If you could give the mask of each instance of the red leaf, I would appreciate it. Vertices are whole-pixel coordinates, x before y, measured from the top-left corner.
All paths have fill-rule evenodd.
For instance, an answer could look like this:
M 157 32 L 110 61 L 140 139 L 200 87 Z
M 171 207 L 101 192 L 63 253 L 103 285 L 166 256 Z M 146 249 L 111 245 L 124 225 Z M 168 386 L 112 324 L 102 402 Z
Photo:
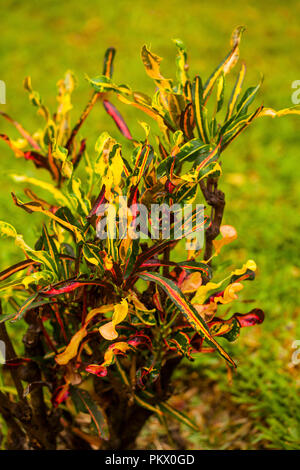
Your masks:
M 91 364 L 85 368 L 86 371 L 99 377 L 103 377 L 107 375 L 107 368 L 100 365 L 95 364 Z
M 112 117 L 121 133 L 127 138 L 127 139 L 132 140 L 132 136 L 123 118 L 120 113 L 116 108 L 116 107 L 106 100 L 104 100 L 103 103 L 105 109 L 108 114 Z
M 251 310 L 249 313 L 243 314 L 236 313 L 234 316 L 238 321 L 242 327 L 255 326 L 253 325 L 261 324 L 264 320 L 264 312 L 260 309 L 254 308 L 256 309 Z
M 53 394 L 51 400 L 54 407 L 56 407 L 67 399 L 70 393 L 69 390 L 69 384 L 64 384 L 56 389 Z

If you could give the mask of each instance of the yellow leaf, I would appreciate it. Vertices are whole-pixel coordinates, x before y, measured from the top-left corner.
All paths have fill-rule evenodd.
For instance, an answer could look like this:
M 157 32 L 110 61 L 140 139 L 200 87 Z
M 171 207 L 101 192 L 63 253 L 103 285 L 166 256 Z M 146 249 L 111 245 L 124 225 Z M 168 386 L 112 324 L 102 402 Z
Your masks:
M 57 96 L 58 103 L 59 101 L 58 113 L 61 114 L 65 114 L 70 111 L 73 107 L 71 103 L 71 98 L 69 94 L 65 94 L 65 95 L 58 97 Z
M 126 352 L 131 347 L 125 342 L 119 342 L 115 343 L 105 352 L 104 357 L 104 361 L 101 365 L 102 367 L 106 367 L 112 364 L 115 354 L 116 351 Z
M 11 141 L 15 147 L 17 147 L 19 149 L 23 149 L 27 147 L 28 145 L 28 143 L 26 139 L 22 139 L 20 138 L 16 140 L 11 140 Z
M 115 355 L 119 352 L 124 353 L 131 347 L 125 342 L 117 342 L 109 346 L 104 355 L 104 362 L 99 366 L 98 364 L 94 364 L 90 365 L 91 368 L 95 368 L 97 369 L 100 367 L 106 368 L 111 365 L 112 365 L 115 359 Z
M 217 162 L 215 162 L 212 168 L 202 175 L 200 179 L 201 180 L 209 175 L 213 173 L 218 172 L 222 175 L 222 169 L 219 163 Z
M 115 305 L 114 310 L 114 312 L 112 320 L 113 324 L 116 325 L 122 322 L 126 317 L 128 313 L 128 304 L 126 299 L 123 299 L 120 304 Z
M 218 303 L 227 304 L 238 298 L 238 297 L 235 292 L 238 292 L 243 289 L 243 285 L 240 283 L 233 283 L 226 287 L 226 288 L 222 297 L 215 297 L 213 302 Z
M 81 180 L 78 178 L 73 178 L 72 181 L 72 189 L 76 198 L 82 209 L 87 216 L 91 208 L 90 207 L 90 203 L 87 198 L 84 200 L 81 193 L 80 189 L 82 185 Z M 87 202 L 88 206 L 86 204 Z
M 216 289 L 220 287 L 223 281 L 219 282 L 220 283 L 209 282 L 205 285 L 198 288 L 195 296 L 192 301 L 193 304 L 200 304 L 202 305 L 204 301 L 205 301 L 207 297 L 209 292 Z
M 57 202 L 68 207 L 71 207 L 68 198 L 58 189 L 53 185 L 49 183 L 39 180 L 35 178 L 25 176 L 23 175 L 13 174 L 9 176 L 16 182 L 21 183 L 28 183 L 39 187 L 45 190 L 54 197 Z
M 171 85 L 170 80 L 165 79 L 162 75 L 160 71 L 160 65 L 162 58 L 152 52 L 144 45 L 141 52 L 141 57 L 147 73 L 150 77 L 156 81 L 158 85 L 167 90 L 171 90 Z
M 118 148 L 115 155 L 112 160 L 111 169 L 113 177 L 113 181 L 115 186 L 119 186 L 122 178 L 123 166 L 123 162 L 121 154 L 121 150 L 119 146 Z
M 231 274 L 232 276 L 235 275 L 239 276 L 244 274 L 248 269 L 254 271 L 256 271 L 257 266 L 254 260 L 248 260 L 243 266 L 242 268 L 234 270 Z
M 63 353 L 57 355 L 55 359 L 58 364 L 63 365 L 67 364 L 70 360 L 76 356 L 78 349 L 79 346 L 83 338 L 86 336 L 87 332 L 85 327 L 83 327 L 73 336 L 70 342 Z
M 111 271 L 111 270 L 113 267 L 113 261 L 111 256 L 107 254 L 106 253 L 104 260 L 104 266 L 106 270 Z
M 118 334 L 115 328 L 115 327 L 125 319 L 128 313 L 128 304 L 126 299 L 123 299 L 120 303 L 115 305 L 114 307 L 114 311 L 112 319 L 112 321 L 107 323 L 99 328 L 100 333 L 105 339 L 110 340 L 116 339 L 118 336 Z
M 18 234 L 13 226 L 3 221 L 0 221 L 0 232 L 3 237 L 4 238 L 9 237 L 16 238 Z
M 85 322 L 85 326 L 97 315 L 101 313 L 106 313 L 111 311 L 114 309 L 114 305 L 112 304 L 107 304 L 109 305 L 104 305 L 100 307 L 98 307 L 90 311 L 87 316 Z
M 132 239 L 128 236 L 122 240 L 119 247 L 119 255 L 122 262 L 125 263 L 127 256 L 127 254 L 131 247 L 132 243 Z
M 146 141 L 148 139 L 150 131 L 150 127 L 146 122 L 140 121 L 139 122 L 139 123 L 144 130 L 145 132 Z
M 145 312 L 152 312 L 156 309 L 151 310 L 147 309 L 145 305 L 138 299 L 137 295 L 133 292 L 131 292 L 130 297 L 130 299 L 138 311 L 139 310 Z
M 259 117 L 266 116 L 271 116 L 272 118 L 277 117 L 284 116 L 282 115 L 296 114 L 300 115 L 300 109 L 296 107 L 289 107 L 291 108 L 287 108 L 277 111 L 271 108 L 264 108 L 260 111 L 259 116 Z

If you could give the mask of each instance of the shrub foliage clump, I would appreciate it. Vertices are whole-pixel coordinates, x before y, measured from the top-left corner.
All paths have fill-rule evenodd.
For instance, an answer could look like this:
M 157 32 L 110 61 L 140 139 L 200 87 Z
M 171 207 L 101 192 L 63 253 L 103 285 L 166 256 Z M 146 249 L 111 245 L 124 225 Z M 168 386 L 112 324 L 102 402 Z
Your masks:
M 261 84 L 241 92 L 246 69 L 242 64 L 229 100 L 224 100 L 225 79 L 238 62 L 240 37 L 244 28 L 237 28 L 232 35 L 230 51 L 204 84 L 199 76 L 189 79 L 186 49 L 182 41 L 176 40 L 177 81 L 163 77 L 160 68 L 161 59 L 144 45 L 141 55 L 147 74 L 155 81 L 155 91 L 152 98 L 125 85 L 116 85 L 111 77 L 115 50 L 111 48 L 105 54 L 103 75 L 88 80 L 93 88 L 93 94 L 75 126 L 71 126 L 71 96 L 75 86 L 74 76 L 70 71 L 58 83 L 58 109 L 52 114 L 32 87 L 29 77 L 25 81 L 25 88 L 45 123 L 43 129 L 31 134 L 5 113 L 0 114 L 15 126 L 22 137 L 16 142 L 5 135 L 0 136 L 11 148 L 18 158 L 23 158 L 51 175 L 53 182 L 22 175 L 11 175 L 16 183 L 25 184 L 25 198 L 12 194 L 14 204 L 28 213 L 29 222 L 36 212 L 43 214 L 44 222 L 34 247 L 29 246 L 13 226 L 5 222 L 0 223 L 1 236 L 12 239 L 23 254 L 23 260 L 0 273 L 3 312 L 0 318 L 0 339 L 6 343 L 6 363 L 3 367 L 3 385 L 0 391 L 0 412 L 6 424 L 6 447 L 16 449 L 92 448 L 113 449 L 131 448 L 150 414 L 157 414 L 162 421 L 168 413 L 197 431 L 197 424 L 167 403 L 172 391 L 172 373 L 184 357 L 190 360 L 202 353 L 220 354 L 230 369 L 236 366 L 223 344 L 236 340 L 242 327 L 263 322 L 263 312 L 256 308 L 247 313 L 227 313 L 221 305 L 231 306 L 246 281 L 254 279 L 256 266 L 252 259 L 217 280 L 213 280 L 213 262 L 224 246 L 237 238 L 233 226 L 222 225 L 225 197 L 218 185 L 222 172 L 221 160 L 225 149 L 259 116 L 287 114 L 296 110 L 275 111 L 261 106 L 250 109 Z M 105 131 L 97 139 L 94 152 L 87 151 L 85 138 L 79 139 L 79 131 L 93 108 L 99 101 L 116 123 L 126 144 L 122 145 Z M 148 123 L 141 123 L 146 136 L 140 141 L 133 137 L 119 111 L 110 101 L 114 97 L 155 120 L 153 132 Z M 173 205 L 180 209 L 193 204 L 189 217 L 193 227 L 181 237 L 175 236 L 182 228 L 175 214 L 171 213 L 168 237 L 164 236 L 164 209 Z M 23 346 L 11 342 L 6 325 L 10 323 L 9 332 L 22 318 L 24 327 Z M 148 209 L 157 203 L 162 209 L 154 220 L 150 216 L 141 222 L 141 204 Z M 127 201 L 126 236 L 121 236 L 121 198 Z M 185 249 L 185 238 L 197 238 L 198 233 L 204 233 L 204 247 L 192 243 Z M 114 212 L 113 224 L 103 208 L 109 206 Z M 35 188 L 42 188 L 49 198 L 38 196 Z M 106 227 L 106 237 L 98 236 L 101 225 Z M 200 216 L 200 203 L 205 204 L 205 215 Z M 153 220 L 159 234 L 153 238 Z

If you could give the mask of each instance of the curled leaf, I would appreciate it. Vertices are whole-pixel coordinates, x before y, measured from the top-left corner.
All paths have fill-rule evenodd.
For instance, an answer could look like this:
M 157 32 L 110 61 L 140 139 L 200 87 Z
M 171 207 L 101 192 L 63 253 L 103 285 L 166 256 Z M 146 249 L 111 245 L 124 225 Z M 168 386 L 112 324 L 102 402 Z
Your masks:
M 256 308 L 245 314 L 241 314 L 237 313 L 234 315 L 235 317 L 238 321 L 241 327 L 244 327 L 253 326 L 257 324 L 261 324 L 264 320 L 264 312 L 260 309 Z
M 84 337 L 86 336 L 87 332 L 85 327 L 83 327 L 73 336 L 70 342 L 66 348 L 65 351 L 60 354 L 56 356 L 55 361 L 60 365 L 64 365 L 66 364 L 72 359 L 76 356 L 79 346 Z
M 234 270 L 231 274 L 233 276 L 242 276 L 247 270 L 256 271 L 257 266 L 254 260 L 248 260 L 242 267 L 242 268 Z
M 217 254 L 219 254 L 223 246 L 227 245 L 233 241 L 237 238 L 237 234 L 236 230 L 233 226 L 227 225 L 223 225 L 220 227 L 220 231 L 222 238 L 221 240 L 213 240 L 213 245 Z
M 156 83 L 164 89 L 171 89 L 170 80 L 165 79 L 162 75 L 160 71 L 160 65 L 162 58 L 152 52 L 148 49 L 145 44 L 142 48 L 141 55 L 143 63 L 145 67 L 147 73 L 150 77 L 156 81 Z
M 112 321 L 107 323 L 106 324 L 101 326 L 99 329 L 100 334 L 107 340 L 112 340 L 117 338 L 118 334 L 115 328 L 115 327 L 125 319 L 128 313 L 128 304 L 126 299 L 123 299 L 120 303 L 114 306 L 114 311 L 112 319 Z
M 129 343 L 123 342 L 117 342 L 112 344 L 111 344 L 104 354 L 104 361 L 101 365 L 96 364 L 92 364 L 87 367 L 86 370 L 88 372 L 96 375 L 102 377 L 107 375 L 107 368 L 114 363 L 116 359 L 116 355 L 124 354 L 130 347 Z
M 213 302 L 218 303 L 227 304 L 238 298 L 236 294 L 236 292 L 238 292 L 243 289 L 243 285 L 240 283 L 231 283 L 233 284 L 229 284 L 221 295 L 217 295 L 213 297 Z
M 109 305 L 104 305 L 100 307 L 98 307 L 90 311 L 87 316 L 85 321 L 85 325 L 86 325 L 96 316 L 102 313 L 106 313 L 112 311 L 114 307 L 114 305 L 112 304 L 107 304 Z
M 208 295 L 209 292 L 217 289 L 221 286 L 222 282 L 222 281 L 218 283 L 210 282 L 209 281 L 206 285 L 202 286 L 202 285 L 198 288 L 194 298 L 193 299 L 193 304 L 198 304 L 202 305 L 206 299 Z

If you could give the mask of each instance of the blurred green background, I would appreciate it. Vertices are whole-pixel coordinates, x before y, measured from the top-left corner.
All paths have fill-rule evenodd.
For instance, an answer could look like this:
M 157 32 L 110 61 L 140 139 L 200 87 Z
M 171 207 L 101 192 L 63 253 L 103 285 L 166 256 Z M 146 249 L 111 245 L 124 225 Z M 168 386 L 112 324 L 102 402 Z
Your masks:
M 139 54 L 144 42 L 163 58 L 162 70 L 167 78 L 175 75 L 175 48 L 171 38 L 182 38 L 188 49 L 191 74 L 199 73 L 205 81 L 228 50 L 231 32 L 238 24 L 246 24 L 247 30 L 241 42 L 241 58 L 246 61 L 248 71 L 245 86 L 256 84 L 262 72 L 265 80 L 258 100 L 268 107 L 279 109 L 291 106 L 292 82 L 300 78 L 300 3 L 296 0 L 285 2 L 272 0 L 239 2 L 223 0 L 208 1 L 144 0 L 133 2 L 118 0 L 111 2 L 97 0 L 81 2 L 64 0 L 24 1 L 2 0 L 0 7 L 1 29 L 0 54 L 0 79 L 5 81 L 7 88 L 7 104 L 0 107 L 31 131 L 43 124 L 24 92 L 22 83 L 25 76 L 31 75 L 34 89 L 38 90 L 46 103 L 54 110 L 56 103 L 56 83 L 68 69 L 73 70 L 79 79 L 73 101 L 77 118 L 91 93 L 83 74 L 94 76 L 101 72 L 103 52 L 112 45 L 117 48 L 114 72 L 116 82 L 130 84 L 132 88 L 151 94 L 153 90 L 152 82 L 145 73 Z M 222 405 L 227 418 L 203 427 L 202 436 L 189 434 L 188 439 L 192 448 L 300 448 L 300 366 L 291 364 L 293 341 L 300 339 L 299 308 L 300 248 L 299 115 L 272 119 L 266 118 L 258 120 L 224 152 L 221 186 L 226 194 L 225 222 L 235 226 L 240 238 L 224 251 L 218 260 L 222 268 L 230 264 L 240 266 L 249 258 L 255 259 L 259 267 L 256 281 L 245 286 L 241 299 L 255 299 L 255 304 L 265 310 L 266 319 L 263 325 L 242 332 L 240 341 L 230 348 L 239 365 L 231 386 L 227 383 L 226 370 L 216 357 L 200 358 L 193 366 L 205 382 L 217 387 L 221 397 L 229 397 Z M 29 176 L 37 175 L 31 163 L 16 159 L 10 150 L 1 141 L 1 191 L 0 218 L 13 224 L 29 244 L 34 240 L 41 219 L 34 214 L 30 219 L 13 205 L 9 195 L 11 191 L 22 191 L 8 177 L 9 173 L 24 173 Z M 115 127 L 99 105 L 92 113 L 82 131 L 92 148 L 96 138 L 103 129 L 120 138 Z M 2 241 L 0 255 L 1 269 L 20 258 L 13 244 Z M 241 424 L 233 422 L 227 408 L 244 410 L 252 430 L 238 437 Z M 132 132 L 140 132 L 135 119 L 145 120 L 144 115 L 125 107 L 121 107 Z M 16 131 L 2 120 L 0 124 L 0 132 L 18 138 Z M 193 404 L 199 406 L 204 396 L 193 397 Z M 249 305 L 241 304 L 241 311 L 249 310 Z

